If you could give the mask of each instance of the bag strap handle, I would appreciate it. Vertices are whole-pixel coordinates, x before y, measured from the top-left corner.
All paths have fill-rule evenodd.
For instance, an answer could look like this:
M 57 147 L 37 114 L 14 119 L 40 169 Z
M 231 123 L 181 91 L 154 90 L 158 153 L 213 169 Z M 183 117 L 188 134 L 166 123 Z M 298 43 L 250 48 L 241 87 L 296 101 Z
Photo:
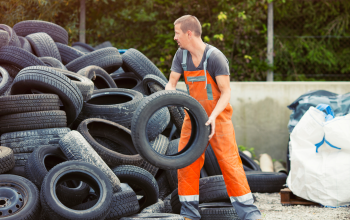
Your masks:
M 318 104 L 316 108 L 317 109 L 321 111 L 326 111 L 326 114 L 327 112 L 325 119 L 327 120 L 325 121 L 329 121 L 331 120 L 335 117 L 334 114 L 333 110 L 332 109 L 329 105 L 325 104 Z

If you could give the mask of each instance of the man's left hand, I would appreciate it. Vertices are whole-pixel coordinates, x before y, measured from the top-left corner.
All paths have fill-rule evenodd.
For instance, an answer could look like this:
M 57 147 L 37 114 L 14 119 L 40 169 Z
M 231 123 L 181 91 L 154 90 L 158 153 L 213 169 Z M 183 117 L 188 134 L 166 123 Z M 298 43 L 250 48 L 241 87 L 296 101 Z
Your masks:
M 207 125 L 205 126 L 211 125 L 211 132 L 209 136 L 209 140 L 214 136 L 215 132 L 215 122 L 216 118 L 213 118 L 209 117 L 209 118 L 205 125 Z

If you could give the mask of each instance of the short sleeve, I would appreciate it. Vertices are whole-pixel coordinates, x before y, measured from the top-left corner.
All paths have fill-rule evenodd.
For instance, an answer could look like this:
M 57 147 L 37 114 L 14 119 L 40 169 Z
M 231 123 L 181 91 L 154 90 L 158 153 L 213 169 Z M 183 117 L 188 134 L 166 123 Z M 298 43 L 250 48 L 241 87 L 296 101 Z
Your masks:
M 181 63 L 182 61 L 182 50 L 180 49 L 178 49 L 173 59 L 172 65 L 170 70 L 176 72 L 176 73 L 180 73 L 183 74 L 183 71 Z
M 229 63 L 225 55 L 220 51 L 215 51 L 215 54 L 214 51 L 210 57 L 209 56 L 208 62 L 208 66 L 212 67 L 212 70 L 214 77 L 222 75 L 230 75 L 229 64 Z

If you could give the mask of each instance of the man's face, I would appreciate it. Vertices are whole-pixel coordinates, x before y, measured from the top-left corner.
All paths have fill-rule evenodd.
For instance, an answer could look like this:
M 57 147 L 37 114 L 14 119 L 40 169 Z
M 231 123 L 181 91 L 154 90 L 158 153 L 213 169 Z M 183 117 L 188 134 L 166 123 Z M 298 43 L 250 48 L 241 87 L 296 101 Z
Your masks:
M 185 49 L 187 44 L 189 43 L 189 41 L 188 34 L 183 32 L 181 29 L 181 24 L 176 24 L 174 28 L 175 32 L 174 40 L 177 41 L 178 45 L 181 49 Z

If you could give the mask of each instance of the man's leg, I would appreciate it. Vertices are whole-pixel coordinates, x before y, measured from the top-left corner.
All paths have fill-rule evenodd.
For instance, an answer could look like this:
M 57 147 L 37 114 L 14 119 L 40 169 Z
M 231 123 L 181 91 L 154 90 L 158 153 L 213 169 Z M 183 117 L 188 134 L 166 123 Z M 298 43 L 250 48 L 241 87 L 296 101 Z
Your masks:
M 178 191 L 179 199 L 182 205 L 180 214 L 184 217 L 193 220 L 198 220 L 201 218 L 198 210 L 199 200 L 199 185 L 200 171 L 204 163 L 204 152 L 195 162 L 188 166 L 184 168 L 178 170 Z M 187 144 L 191 134 L 191 125 L 189 117 L 186 115 L 182 129 L 181 134 L 178 151 L 181 151 Z
M 223 123 L 217 123 L 216 129 L 216 133 L 210 141 L 210 143 L 219 163 L 225 182 L 228 194 L 230 198 L 231 202 L 235 209 L 239 217 L 243 220 L 252 220 L 261 219 L 261 214 L 257 207 L 252 203 L 254 202 L 246 177 L 241 160 L 239 154 L 235 138 L 233 126 L 231 121 Z

